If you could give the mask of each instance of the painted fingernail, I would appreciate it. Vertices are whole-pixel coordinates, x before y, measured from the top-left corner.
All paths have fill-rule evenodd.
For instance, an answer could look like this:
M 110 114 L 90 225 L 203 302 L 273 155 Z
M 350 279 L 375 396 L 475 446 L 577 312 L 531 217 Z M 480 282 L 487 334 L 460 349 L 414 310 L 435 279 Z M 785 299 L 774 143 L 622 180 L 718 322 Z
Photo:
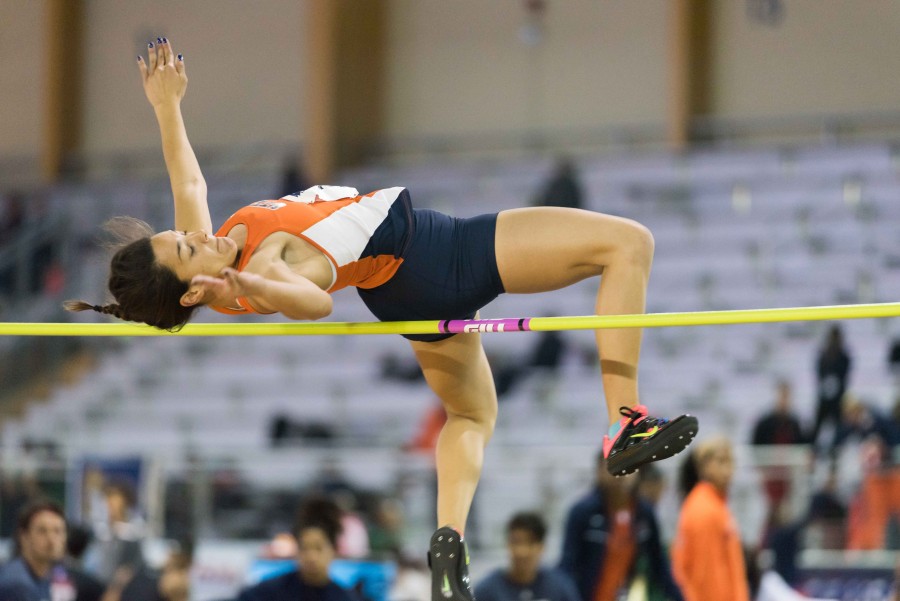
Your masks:
M 148 43 L 148 48 L 151 48 L 151 50 L 154 46 L 152 42 L 153 41 L 149 42 Z
M 163 41 L 162 39 L 158 37 L 157 39 L 157 43 L 161 44 Z
M 140 56 L 137 57 L 137 62 L 142 62 L 142 57 Z
M 179 61 L 183 61 L 183 55 L 181 54 L 180 53 L 177 57 Z
M 167 38 L 163 37 L 162 39 L 163 43 L 168 43 L 168 42 Z

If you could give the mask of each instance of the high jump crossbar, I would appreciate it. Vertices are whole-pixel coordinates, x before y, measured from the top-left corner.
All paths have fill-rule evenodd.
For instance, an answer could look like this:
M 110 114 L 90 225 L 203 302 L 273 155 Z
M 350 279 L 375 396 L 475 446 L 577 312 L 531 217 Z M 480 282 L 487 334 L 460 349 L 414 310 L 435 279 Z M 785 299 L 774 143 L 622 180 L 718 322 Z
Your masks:
M 784 322 L 900 317 L 900 303 L 865 304 L 736 310 L 611 315 L 569 316 L 489 319 L 376 322 L 302 322 L 280 323 L 190 323 L 178 332 L 170 332 L 135 323 L 44 323 L 0 322 L 0 336 L 279 336 L 414 334 L 469 333 L 613 329 L 727 325 Z

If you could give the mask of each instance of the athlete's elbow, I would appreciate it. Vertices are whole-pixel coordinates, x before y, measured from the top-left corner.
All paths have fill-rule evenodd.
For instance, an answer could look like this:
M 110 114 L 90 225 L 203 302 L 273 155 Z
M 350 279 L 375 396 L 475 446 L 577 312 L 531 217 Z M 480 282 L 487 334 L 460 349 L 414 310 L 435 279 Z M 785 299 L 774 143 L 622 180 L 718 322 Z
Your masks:
M 286 317 L 296 320 L 317 320 L 328 316 L 332 313 L 333 307 L 333 303 L 330 295 L 325 294 L 324 297 L 317 298 L 308 302 L 305 302 L 301 305 L 282 312 Z
M 312 312 L 312 316 L 308 319 L 316 320 L 328 317 L 333 312 L 333 301 L 330 295 L 326 294 L 315 304 Z

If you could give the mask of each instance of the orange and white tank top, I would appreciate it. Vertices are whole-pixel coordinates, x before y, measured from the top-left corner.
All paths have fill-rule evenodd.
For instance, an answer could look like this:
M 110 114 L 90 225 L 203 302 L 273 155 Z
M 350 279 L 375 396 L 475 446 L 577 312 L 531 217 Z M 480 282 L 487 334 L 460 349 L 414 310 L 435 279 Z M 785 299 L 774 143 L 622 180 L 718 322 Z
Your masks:
M 333 278 L 327 292 L 331 293 L 348 286 L 374 288 L 388 281 L 396 272 L 404 259 L 396 254 L 371 254 L 366 250 L 373 235 L 390 216 L 406 221 L 411 213 L 408 196 L 404 187 L 387 188 L 360 195 L 355 188 L 335 186 L 315 186 L 300 193 L 286 196 L 276 200 L 260 200 L 236 211 L 216 232 L 216 236 L 225 236 L 235 225 L 242 224 L 247 227 L 247 236 L 236 270 L 242 271 L 258 246 L 268 235 L 277 232 L 285 232 L 298 236 L 320 250 L 331 263 Z M 253 312 L 249 304 L 240 299 L 242 310 L 213 307 L 217 311 L 228 313 Z

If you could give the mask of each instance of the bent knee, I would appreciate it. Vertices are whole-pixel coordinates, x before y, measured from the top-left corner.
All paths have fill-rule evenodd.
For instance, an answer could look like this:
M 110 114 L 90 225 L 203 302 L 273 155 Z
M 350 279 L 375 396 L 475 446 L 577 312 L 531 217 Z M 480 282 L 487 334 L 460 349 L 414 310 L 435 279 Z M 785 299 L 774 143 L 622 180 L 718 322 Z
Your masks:
M 645 226 L 638 222 L 630 220 L 626 220 L 625 232 L 623 232 L 621 249 L 619 249 L 620 253 L 630 264 L 649 266 L 652 262 L 655 249 L 655 241 L 652 232 Z
M 464 420 L 471 423 L 472 426 L 491 434 L 494 430 L 498 414 L 497 403 L 495 398 L 492 403 L 490 400 L 477 404 L 480 406 L 474 407 L 469 407 L 461 409 L 453 407 L 445 402 L 444 407 L 447 413 L 448 419 L 453 419 Z

